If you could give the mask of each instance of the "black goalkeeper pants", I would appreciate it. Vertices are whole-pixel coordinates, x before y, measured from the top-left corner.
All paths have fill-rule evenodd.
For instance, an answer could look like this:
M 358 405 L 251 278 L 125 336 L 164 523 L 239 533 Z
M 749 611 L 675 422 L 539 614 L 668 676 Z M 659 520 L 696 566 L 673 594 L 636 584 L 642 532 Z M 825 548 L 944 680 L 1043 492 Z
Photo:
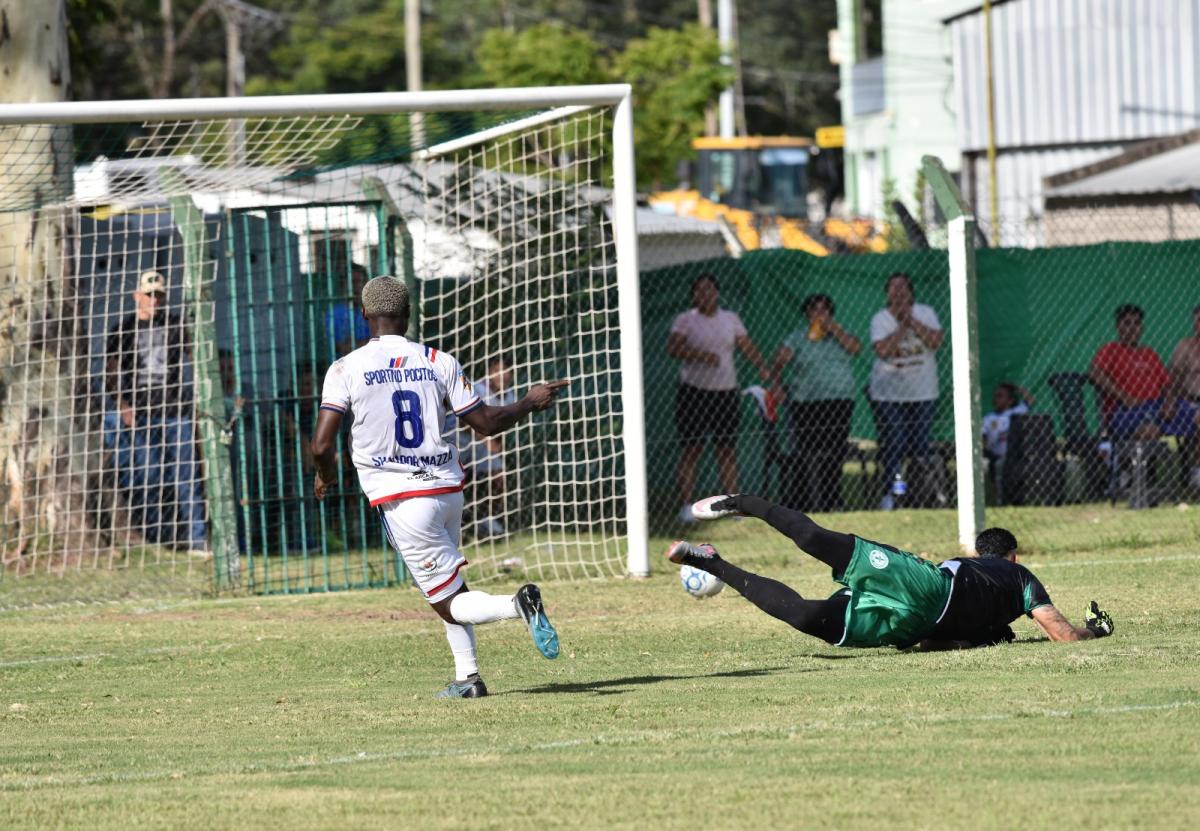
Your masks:
M 783 583 L 748 572 L 721 558 L 710 561 L 688 558 L 688 564 L 709 572 L 734 588 L 744 597 L 764 612 L 807 634 L 833 644 L 842 640 L 845 630 L 845 613 L 849 598 L 843 595 L 821 600 L 808 600 Z M 837 574 L 843 573 L 849 565 L 855 543 L 854 536 L 824 529 L 802 512 L 785 508 L 753 495 L 736 496 L 738 510 L 744 514 L 762 519 L 790 539 L 802 550 L 826 564 Z

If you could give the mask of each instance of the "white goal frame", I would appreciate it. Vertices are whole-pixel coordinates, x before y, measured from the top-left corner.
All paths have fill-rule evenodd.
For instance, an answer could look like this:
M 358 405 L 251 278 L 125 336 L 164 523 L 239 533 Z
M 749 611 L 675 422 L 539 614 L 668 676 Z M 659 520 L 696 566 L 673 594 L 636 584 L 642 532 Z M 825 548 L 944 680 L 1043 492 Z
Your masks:
M 627 572 L 635 577 L 649 574 L 646 457 L 643 374 L 632 107 L 632 89 L 627 83 L 583 86 L 218 98 L 41 103 L 0 105 L 0 125 L 32 123 L 59 124 L 287 116 L 392 114 L 462 111 L 489 111 L 573 107 L 612 107 L 613 178 L 612 215 L 619 303 L 621 382 L 627 542 Z

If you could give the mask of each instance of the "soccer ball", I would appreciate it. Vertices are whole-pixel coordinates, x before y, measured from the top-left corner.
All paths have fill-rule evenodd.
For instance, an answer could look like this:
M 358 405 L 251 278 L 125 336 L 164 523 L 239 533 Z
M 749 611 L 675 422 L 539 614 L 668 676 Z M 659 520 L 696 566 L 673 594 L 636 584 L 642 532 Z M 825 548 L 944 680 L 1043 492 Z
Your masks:
M 680 578 L 683 588 L 695 598 L 705 598 L 715 596 L 725 587 L 725 583 L 718 578 L 706 572 L 688 565 L 682 565 L 680 571 Z

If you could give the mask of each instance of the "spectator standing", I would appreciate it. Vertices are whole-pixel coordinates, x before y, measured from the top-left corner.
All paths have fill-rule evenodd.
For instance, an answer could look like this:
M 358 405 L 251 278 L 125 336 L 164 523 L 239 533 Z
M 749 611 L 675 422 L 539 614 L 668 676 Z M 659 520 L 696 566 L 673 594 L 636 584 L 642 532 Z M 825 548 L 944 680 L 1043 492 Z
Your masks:
M 677 484 L 682 505 L 678 519 L 686 524 L 694 521 L 691 511 L 696 466 L 707 440 L 712 439 L 722 490 L 737 492 L 736 440 L 740 421 L 739 387 L 734 362 L 734 349 L 739 350 L 759 371 L 760 378 L 765 382 L 770 376 L 769 369 L 751 340 L 743 323 L 736 313 L 719 307 L 719 287 L 713 274 L 702 274 L 690 285 L 692 308 L 676 317 L 672 324 L 666 347 L 667 355 L 681 361 L 680 378 L 675 407 L 675 421 L 681 446 L 681 455 L 677 470 Z
M 873 316 L 870 327 L 870 336 L 876 356 L 870 379 L 869 394 L 876 412 L 879 429 L 884 480 L 889 490 L 882 498 L 880 507 L 885 510 L 894 509 L 896 492 L 904 489 L 892 485 L 902 482 L 902 464 L 906 457 L 925 457 L 928 453 L 929 435 L 939 393 L 936 354 L 945 337 L 936 313 L 929 305 L 916 303 L 911 278 L 906 272 L 894 272 L 885 281 L 886 307 Z
M 355 299 L 360 297 L 368 278 L 366 269 L 358 263 L 351 263 L 351 298 L 334 303 L 326 314 L 325 323 L 328 334 L 332 338 L 337 358 L 342 357 L 371 338 L 367 322 L 355 309 Z
M 845 330 L 835 319 L 835 303 L 828 294 L 810 294 L 801 304 L 807 325 L 789 335 L 776 351 L 772 363 L 772 375 L 778 378 L 782 369 L 790 363 L 792 367 L 789 407 L 793 432 L 793 452 L 796 458 L 795 492 L 785 501 L 791 508 L 812 511 L 844 510 L 842 491 L 842 468 L 856 393 L 852 361 L 861 349 L 861 341 Z
M 1115 439 L 1155 440 L 1164 434 L 1188 439 L 1194 455 L 1200 446 L 1195 440 L 1199 409 L 1180 394 L 1179 377 L 1173 378 L 1153 348 L 1139 344 L 1143 331 L 1144 311 L 1136 305 L 1128 304 L 1118 307 L 1115 313 L 1117 340 L 1104 344 L 1093 358 L 1089 374 L 1092 381 L 1102 394 L 1102 420 Z M 1200 487 L 1200 460 L 1194 456 L 1190 481 L 1193 487 Z
M 105 412 L 105 443 L 113 452 L 119 485 L 128 491 L 129 504 L 141 513 L 146 540 L 198 552 L 206 551 L 206 528 L 195 454 L 192 382 L 188 372 L 190 336 L 181 316 L 166 312 L 166 279 L 156 271 L 143 272 L 133 293 L 135 311 L 111 328 L 106 347 L 106 386 L 115 406 Z

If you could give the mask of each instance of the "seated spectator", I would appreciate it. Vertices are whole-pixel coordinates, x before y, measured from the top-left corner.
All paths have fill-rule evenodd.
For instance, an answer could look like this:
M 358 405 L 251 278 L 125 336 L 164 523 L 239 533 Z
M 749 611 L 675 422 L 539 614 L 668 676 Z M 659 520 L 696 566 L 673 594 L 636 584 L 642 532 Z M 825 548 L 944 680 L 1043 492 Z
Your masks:
M 142 535 L 145 540 L 202 555 L 208 551 L 205 509 L 195 445 L 193 383 L 189 375 L 191 336 L 183 315 L 167 311 L 167 282 L 159 271 L 143 271 L 132 294 L 134 311 L 111 327 L 106 343 L 106 389 L 110 397 L 104 417 L 106 447 L 113 452 L 113 466 L 129 505 L 142 521 Z
M 1163 435 L 1192 439 L 1196 433 L 1200 410 L 1180 394 L 1179 385 L 1167 371 L 1158 355 L 1152 348 L 1139 345 L 1142 334 L 1144 313 L 1139 306 L 1126 304 L 1119 307 L 1115 314 L 1118 339 L 1102 346 L 1093 358 L 1089 377 L 1102 394 L 1102 421 L 1114 437 L 1153 440 Z M 1200 487 L 1200 462 L 1194 459 L 1190 480 L 1193 486 Z M 1200 446 L 1193 441 L 1192 448 Z
M 1193 335 L 1180 340 L 1173 352 L 1168 369 L 1181 394 L 1194 403 L 1200 403 L 1200 305 L 1192 311 Z
M 506 478 L 504 435 L 486 437 L 475 434 L 463 425 L 465 437 L 461 459 L 470 471 L 471 478 L 481 490 L 476 492 L 481 515 L 474 525 L 478 537 L 498 536 L 506 533 L 501 518 L 506 514 L 505 500 Z M 512 405 L 518 398 L 514 383 L 514 371 L 511 360 L 505 355 L 497 354 L 488 361 L 486 376 L 474 385 L 474 392 L 485 405 L 500 407 Z
M 804 326 L 790 334 L 777 350 L 772 363 L 772 372 L 776 377 L 789 362 L 793 368 L 789 406 L 793 431 L 793 450 L 797 467 L 794 478 L 796 493 L 785 494 L 784 502 L 789 507 L 810 511 L 843 510 L 842 471 L 856 391 L 852 362 L 862 347 L 860 340 L 841 326 L 834 318 L 835 304 L 827 294 L 811 294 L 803 300 Z
M 996 386 L 993 392 L 993 410 L 982 417 L 982 431 L 984 446 L 984 454 L 990 463 L 992 474 L 998 497 L 1003 501 L 1001 482 L 1004 462 L 1007 454 L 1008 444 L 1008 435 L 1012 416 L 1028 414 L 1032 398 L 1026 390 L 1010 382 L 1004 382 Z

